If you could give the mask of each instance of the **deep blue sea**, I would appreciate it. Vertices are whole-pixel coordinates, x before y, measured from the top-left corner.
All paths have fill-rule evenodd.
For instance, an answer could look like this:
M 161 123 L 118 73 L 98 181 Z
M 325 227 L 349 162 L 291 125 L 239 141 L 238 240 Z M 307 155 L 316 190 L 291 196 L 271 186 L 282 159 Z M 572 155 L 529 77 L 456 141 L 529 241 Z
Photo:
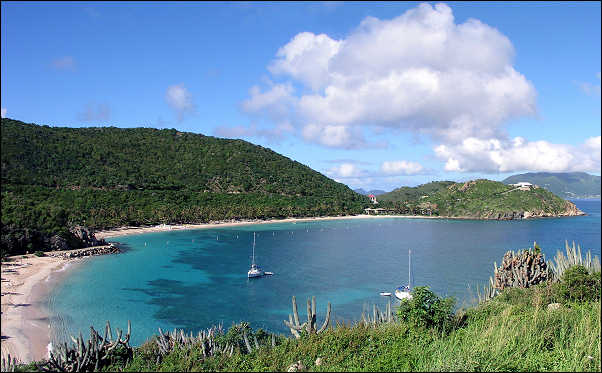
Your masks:
M 80 331 L 87 337 L 91 324 L 98 330 L 109 320 L 113 327 L 126 328 L 128 318 L 132 323 L 132 344 L 138 345 L 157 332 L 157 328 L 197 331 L 221 323 L 227 329 L 233 322 L 248 321 L 253 328 L 262 328 L 278 333 L 289 334 L 283 323 L 291 311 L 291 296 L 297 296 L 301 318 L 305 318 L 305 300 L 314 295 L 317 300 L 318 322 L 324 317 L 328 300 L 332 303 L 334 320 L 349 322 L 361 318 L 361 312 L 376 303 L 381 309 L 387 302 L 378 292 L 389 291 L 408 282 L 408 249 L 412 249 L 412 286 L 427 285 L 440 296 L 456 296 L 458 306 L 468 306 L 476 296 L 475 287 L 485 285 L 493 274 L 493 262 L 500 263 L 505 251 L 531 247 L 536 240 L 549 260 L 560 249 L 564 250 L 565 240 L 574 241 L 600 258 L 600 200 L 574 200 L 575 204 L 589 215 L 580 217 L 549 218 L 519 221 L 495 221 L 389 218 L 265 224 L 223 228 L 160 232 L 110 238 L 128 250 L 124 253 L 91 258 L 74 267 L 66 278 L 52 290 L 47 303 L 55 342 Z M 256 261 L 265 270 L 275 272 L 274 276 L 248 280 L 247 275 L 251 260 L 253 232 L 256 232 Z

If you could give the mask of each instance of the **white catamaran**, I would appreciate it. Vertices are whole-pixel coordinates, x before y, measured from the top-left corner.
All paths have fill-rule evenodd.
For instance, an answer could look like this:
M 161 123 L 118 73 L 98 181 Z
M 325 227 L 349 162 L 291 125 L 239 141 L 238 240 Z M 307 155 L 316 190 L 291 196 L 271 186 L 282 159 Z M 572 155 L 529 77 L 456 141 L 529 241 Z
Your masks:
M 251 267 L 249 271 L 248 272 L 248 278 L 251 278 L 264 276 L 264 272 L 255 262 L 254 254 L 255 246 L 255 231 L 254 233 L 253 250 L 253 254 Z
M 406 286 L 399 286 L 399 287 L 395 289 L 395 297 L 399 299 L 400 300 L 408 299 L 408 300 L 412 299 L 411 288 L 411 250 L 409 250 L 408 257 L 409 255 L 408 277 L 408 285 Z

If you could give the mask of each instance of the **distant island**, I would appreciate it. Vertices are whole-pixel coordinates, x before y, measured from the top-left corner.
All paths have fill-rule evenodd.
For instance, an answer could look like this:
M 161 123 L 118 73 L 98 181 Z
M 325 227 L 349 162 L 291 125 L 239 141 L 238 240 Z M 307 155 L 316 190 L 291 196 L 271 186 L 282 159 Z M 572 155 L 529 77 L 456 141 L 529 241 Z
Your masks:
M 402 187 L 379 196 L 377 200 L 381 211 L 404 214 L 415 214 L 445 217 L 506 220 L 539 217 L 564 216 L 575 216 L 584 214 L 574 204 L 559 197 L 545 189 L 532 185 L 507 185 L 499 182 L 483 179 L 460 183 L 449 181 L 437 181 L 415 187 Z
M 600 198 L 601 192 L 601 176 L 591 175 L 584 172 L 550 173 L 552 172 L 539 172 L 535 173 L 526 173 L 511 176 L 501 181 L 506 184 L 512 184 L 520 182 L 528 182 L 546 189 L 560 197 L 569 199 L 574 198 L 579 199 Z

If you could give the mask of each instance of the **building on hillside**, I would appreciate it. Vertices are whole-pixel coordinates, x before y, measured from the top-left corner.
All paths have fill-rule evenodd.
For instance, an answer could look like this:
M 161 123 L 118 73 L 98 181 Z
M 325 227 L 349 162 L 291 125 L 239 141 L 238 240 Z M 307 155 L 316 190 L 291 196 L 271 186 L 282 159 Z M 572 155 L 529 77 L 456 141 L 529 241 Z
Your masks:
M 520 189 L 518 190 L 529 190 L 532 188 L 537 188 L 537 186 L 532 184 L 528 182 L 517 182 L 519 183 L 511 184 L 511 185 L 516 187 Z
M 372 194 L 371 194 L 368 196 L 373 204 L 378 204 L 377 199 L 376 201 L 376 196 Z

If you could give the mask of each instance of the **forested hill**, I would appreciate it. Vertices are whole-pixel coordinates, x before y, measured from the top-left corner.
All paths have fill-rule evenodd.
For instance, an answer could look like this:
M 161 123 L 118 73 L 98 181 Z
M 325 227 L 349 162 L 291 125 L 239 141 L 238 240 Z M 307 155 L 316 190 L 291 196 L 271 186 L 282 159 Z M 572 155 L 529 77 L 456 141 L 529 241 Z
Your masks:
M 550 172 L 540 172 L 536 173 L 529 173 L 514 175 L 501 181 L 506 184 L 511 184 L 521 182 L 529 182 L 546 189 L 563 198 L 600 198 L 601 190 L 601 177 L 583 172 L 551 173 Z
M 69 239 L 68 228 L 79 224 L 98 229 L 132 225 L 140 225 L 197 223 L 220 220 L 355 214 L 360 213 L 369 203 L 368 198 L 360 195 L 308 167 L 265 148 L 240 140 L 222 139 L 174 130 L 142 128 L 123 129 L 114 127 L 80 128 L 49 127 L 1 118 L 2 251 L 14 253 L 26 249 L 46 249 L 51 237 L 57 233 Z
M 356 199 L 356 194 L 344 185 L 336 182 L 302 164 L 267 149 L 242 140 L 221 139 L 213 137 L 167 129 L 135 128 L 124 129 L 112 127 L 72 128 L 40 126 L 2 118 L 2 181 L 11 184 L 37 185 L 53 187 L 95 187 L 111 189 L 176 190 L 185 189 L 195 191 L 221 193 L 270 193 L 289 196 L 316 196 L 333 198 Z
M 584 214 L 573 203 L 566 201 L 543 188 L 536 187 L 528 188 L 518 188 L 494 181 L 482 179 L 460 183 L 456 183 L 447 181 L 435 182 L 414 187 L 403 187 L 382 195 L 377 198 L 380 202 L 379 206 L 403 214 L 416 214 L 447 217 L 456 217 L 486 219 L 520 219 L 532 217 L 557 216 L 572 216 Z

